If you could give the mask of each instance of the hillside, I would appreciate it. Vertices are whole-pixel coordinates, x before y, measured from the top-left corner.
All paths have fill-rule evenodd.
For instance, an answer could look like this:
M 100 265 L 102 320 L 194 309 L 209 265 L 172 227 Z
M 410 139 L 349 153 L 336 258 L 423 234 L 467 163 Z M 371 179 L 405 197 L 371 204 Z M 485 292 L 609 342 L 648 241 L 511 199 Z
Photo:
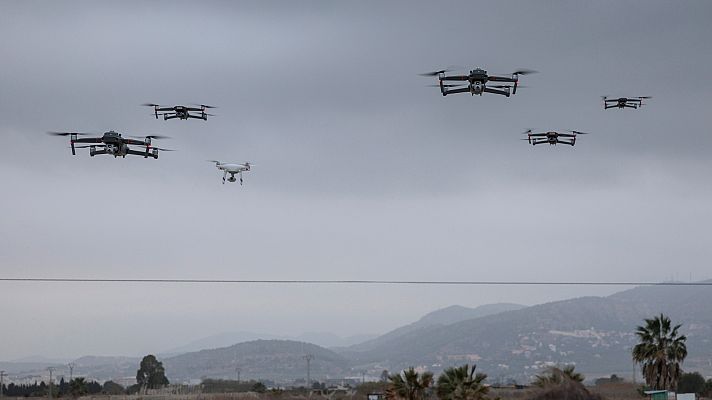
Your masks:
M 169 357 L 185 353 L 198 351 L 208 349 L 227 347 L 237 343 L 259 340 L 289 340 L 312 343 L 324 347 L 348 346 L 366 341 L 377 336 L 364 334 L 342 337 L 332 333 L 324 332 L 306 332 L 296 336 L 281 336 L 264 333 L 260 333 L 245 331 L 237 331 L 235 332 L 226 332 L 213 335 L 192 341 L 184 345 L 163 351 L 159 354 L 165 357 Z
M 435 371 L 448 366 L 466 362 L 475 363 L 492 377 L 513 377 L 525 382 L 547 363 L 576 363 L 577 368 L 592 378 L 615 373 L 624 376 L 632 375 L 630 351 L 635 342 L 634 329 L 645 318 L 663 312 L 678 323 L 684 323 L 682 331 L 688 335 L 689 358 L 684 367 L 690 370 L 698 370 L 708 374 L 712 373 L 708 360 L 712 358 L 710 339 L 712 331 L 712 310 L 704 306 L 712 302 L 712 287 L 685 288 L 679 287 L 642 287 L 621 292 L 609 297 L 587 297 L 555 302 L 467 320 L 447 325 L 427 326 L 381 342 L 371 348 L 361 351 L 351 348 L 341 353 L 358 366 L 376 365 L 398 370 L 413 364 L 427 366 Z
M 235 379 L 236 368 L 241 368 L 241 379 L 270 379 L 278 382 L 291 381 L 298 378 L 306 378 L 306 365 L 305 354 L 312 354 L 314 358 L 311 362 L 311 375 L 313 379 L 325 379 L 331 377 L 342 377 L 348 370 L 348 360 L 330 350 L 308 343 L 285 340 L 256 340 L 222 348 L 198 351 L 184 354 L 163 360 L 169 379 L 173 381 L 182 381 L 187 379 L 214 378 Z
M 306 376 L 305 354 L 314 354 L 311 364 L 312 377 L 319 380 L 357 375 L 366 369 L 371 376 L 378 376 L 384 368 L 392 371 L 411 366 L 423 366 L 437 373 L 445 367 L 466 363 L 474 363 L 494 381 L 503 378 L 512 378 L 524 383 L 550 363 L 575 364 L 589 379 L 612 374 L 628 377 L 633 373 L 630 351 L 636 341 L 633 333 L 637 325 L 661 312 L 671 317 L 675 323 L 683 323 L 682 333 L 688 336 L 688 357 L 683 367 L 687 371 L 699 371 L 705 375 L 712 375 L 712 308 L 712 287 L 683 287 L 654 286 L 633 288 L 607 297 L 584 297 L 526 307 L 513 304 L 498 304 L 474 308 L 452 306 L 427 314 L 417 321 L 357 345 L 338 349 L 338 353 L 317 345 L 295 340 L 256 340 L 169 357 L 158 356 L 164 363 L 169 379 L 174 382 L 204 378 L 235 378 L 235 369 L 240 367 L 242 379 L 268 379 L 280 382 L 289 382 Z M 140 359 L 133 357 L 83 357 L 76 360 L 75 374 L 101 380 L 135 376 Z M 46 369 L 46 363 L 0 363 L 4 370 L 17 373 L 41 375 Z
M 510 303 L 494 303 L 480 306 L 473 308 L 455 305 L 440 309 L 429 313 L 425 315 L 417 321 L 393 330 L 374 339 L 340 350 L 349 353 L 373 350 L 381 346 L 386 345 L 397 338 L 409 333 L 438 326 L 443 326 L 466 320 L 473 319 L 508 311 L 519 310 L 526 306 Z

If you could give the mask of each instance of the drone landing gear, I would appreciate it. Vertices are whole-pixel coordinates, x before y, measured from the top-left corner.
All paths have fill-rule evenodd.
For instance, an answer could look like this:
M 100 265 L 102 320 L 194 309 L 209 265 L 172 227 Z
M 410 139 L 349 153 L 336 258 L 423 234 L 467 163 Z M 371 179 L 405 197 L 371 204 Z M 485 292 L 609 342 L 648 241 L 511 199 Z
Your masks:
M 239 174 L 240 185 L 242 186 L 243 184 L 243 176 L 241 171 Z

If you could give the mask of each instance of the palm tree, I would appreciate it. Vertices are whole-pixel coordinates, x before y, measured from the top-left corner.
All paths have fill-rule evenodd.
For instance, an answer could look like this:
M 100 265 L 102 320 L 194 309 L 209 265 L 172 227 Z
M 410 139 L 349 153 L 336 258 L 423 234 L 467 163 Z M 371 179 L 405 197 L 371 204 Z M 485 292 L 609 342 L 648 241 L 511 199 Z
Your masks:
M 71 380 L 70 383 L 70 392 L 73 398 L 77 398 L 87 393 L 87 386 L 86 382 L 84 378 L 79 377 Z
M 633 348 L 632 355 L 634 362 L 641 364 L 643 375 L 648 386 L 656 390 L 675 389 L 681 373 L 681 365 L 687 355 L 686 343 L 686 336 L 677 334 L 681 324 L 673 327 L 669 318 L 662 314 L 652 319 L 645 319 L 645 326 L 637 326 L 636 334 L 640 342 Z
M 575 371 L 575 365 L 567 365 L 562 369 L 555 367 L 550 368 L 544 375 L 537 375 L 535 379 L 532 383 L 534 386 L 541 387 L 552 385 L 559 385 L 565 383 L 566 381 L 583 382 L 584 378 L 582 374 Z
M 439 399 L 444 400 L 482 400 L 487 398 L 489 388 L 484 385 L 483 381 L 487 378 L 487 374 L 479 373 L 475 374 L 476 364 L 470 369 L 468 364 L 462 365 L 464 366 L 447 368 L 438 378 L 437 383 L 436 392 Z
M 430 372 L 425 372 L 418 374 L 413 367 L 396 374 L 390 375 L 388 378 L 389 382 L 385 394 L 386 399 L 391 400 L 421 400 L 425 399 L 426 391 L 433 383 L 433 374 Z

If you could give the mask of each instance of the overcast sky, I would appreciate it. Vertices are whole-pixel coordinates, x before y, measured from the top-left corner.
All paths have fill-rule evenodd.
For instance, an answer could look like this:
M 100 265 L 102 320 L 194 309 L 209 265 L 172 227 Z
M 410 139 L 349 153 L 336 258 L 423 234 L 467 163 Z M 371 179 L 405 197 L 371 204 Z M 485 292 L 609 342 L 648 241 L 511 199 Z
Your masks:
M 435 2 L 429 1 L 47 2 L 3 0 L 0 16 L 0 211 L 0 276 L 7 277 L 172 278 L 228 279 L 589 280 L 696 280 L 710 277 L 712 202 L 711 113 L 712 3 L 707 1 L 557 1 Z M 456 304 L 470 306 L 503 301 L 533 304 L 583 295 L 607 295 L 618 288 L 567 288 L 88 284 L 0 283 L 0 361 L 32 355 L 71 357 L 87 354 L 136 355 L 160 351 L 218 332 L 241 330 L 285 334 L 324 330 L 341 335 L 385 332 L 440 307 Z M 541 71 L 521 78 L 524 87 L 514 97 L 455 95 L 444 98 L 419 73 L 453 65 L 505 74 L 522 67 Z M 47 136 L 47 130 L 106 131 L 112 129 L 126 135 L 160 134 L 173 136 L 160 144 L 180 151 L 161 154 L 159 159 L 90 157 L 84 148 L 72 157 L 67 138 Z M 164 104 L 205 103 L 220 106 L 208 121 L 155 120 L 145 101 Z M 574 146 L 528 146 L 520 133 L 528 128 L 588 131 Z M 221 183 L 221 175 L 207 159 L 255 163 L 243 186 Z M 642 110 L 602 110 L 600 96 L 655 96 Z

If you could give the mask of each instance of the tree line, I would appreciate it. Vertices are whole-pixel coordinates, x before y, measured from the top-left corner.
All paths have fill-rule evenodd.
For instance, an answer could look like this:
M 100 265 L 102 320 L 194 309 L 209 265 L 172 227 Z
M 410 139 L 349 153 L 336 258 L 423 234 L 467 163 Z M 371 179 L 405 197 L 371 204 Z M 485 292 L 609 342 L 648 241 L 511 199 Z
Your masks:
M 87 394 L 98 394 L 103 393 L 104 386 L 95 381 L 86 382 L 84 378 L 75 378 L 68 382 L 61 378 L 58 384 L 52 386 L 52 396 L 56 398 L 69 397 L 75 398 Z M 49 385 L 44 382 L 35 382 L 31 384 L 19 384 L 11 383 L 3 386 L 2 394 L 11 397 L 41 397 L 49 395 Z
M 637 327 L 635 333 L 639 342 L 632 350 L 632 359 L 641 366 L 647 389 L 666 390 L 712 395 L 712 379 L 706 381 L 699 373 L 683 373 L 681 366 L 687 355 L 686 336 L 679 334 L 681 325 L 673 325 L 669 318 L 662 314 L 653 318 L 644 320 L 644 324 Z M 485 385 L 487 375 L 476 371 L 476 365 L 465 365 L 448 368 L 435 380 L 432 372 L 418 372 L 412 367 L 394 375 L 383 370 L 382 381 L 387 385 L 384 395 L 387 400 L 423 400 L 435 394 L 440 400 L 489 400 L 489 386 Z M 62 377 L 58 385 L 52 385 L 52 396 L 58 398 L 70 396 L 75 398 L 87 394 L 124 394 L 145 393 L 150 389 L 158 389 L 169 385 L 163 365 L 154 355 L 147 355 L 142 360 L 136 375 L 136 384 L 125 389 L 119 384 L 109 381 L 102 385 L 94 381 L 88 382 L 83 378 L 76 378 L 66 383 Z M 595 398 L 582 385 L 584 377 L 571 366 L 552 368 L 544 374 L 536 376 L 532 385 L 553 390 L 566 390 L 578 392 L 580 398 Z M 266 386 L 258 381 L 239 382 L 215 379 L 207 379 L 202 382 L 203 390 L 208 393 L 225 392 L 266 392 Z M 46 383 L 16 385 L 12 383 L 3 386 L 2 393 L 12 397 L 28 397 L 47 396 L 50 389 Z M 549 397 L 558 398 L 562 393 L 551 392 Z M 620 378 L 614 376 L 607 380 L 614 383 Z
M 137 371 L 136 379 L 137 383 L 127 388 L 112 381 L 107 381 L 103 385 L 95 381 L 87 381 L 82 377 L 75 378 L 68 382 L 61 378 L 58 384 L 51 385 L 52 397 L 57 398 L 69 397 L 76 398 L 86 395 L 101 394 L 113 395 L 143 393 L 149 389 L 157 389 L 167 386 L 169 382 L 165 375 L 165 370 L 162 363 L 157 360 L 154 355 L 148 355 L 143 358 Z M 9 397 L 45 397 L 49 395 L 50 386 L 44 382 L 35 382 L 31 384 L 3 384 L 2 394 Z
M 694 393 L 712 396 L 712 379 L 707 381 L 698 373 L 683 373 L 681 366 L 687 355 L 686 336 L 679 333 L 681 325 L 673 325 L 670 318 L 662 314 L 653 318 L 645 319 L 643 324 L 637 327 L 635 334 L 638 340 L 632 351 L 632 358 L 641 368 L 646 384 L 645 389 L 677 391 L 683 393 Z M 462 366 L 446 368 L 436 381 L 431 371 L 418 372 L 413 367 L 389 376 L 385 370 L 382 379 L 387 383 L 384 395 L 387 400 L 423 400 L 436 395 L 439 400 L 489 400 L 489 387 L 484 384 L 487 375 L 476 371 L 476 366 L 466 364 Z M 544 399 L 568 398 L 593 399 L 601 396 L 589 393 L 582 384 L 585 376 L 575 371 L 574 365 L 561 368 L 552 368 L 546 373 L 535 377 L 531 385 L 548 390 L 539 394 Z M 606 381 L 614 383 L 620 380 L 614 375 Z

